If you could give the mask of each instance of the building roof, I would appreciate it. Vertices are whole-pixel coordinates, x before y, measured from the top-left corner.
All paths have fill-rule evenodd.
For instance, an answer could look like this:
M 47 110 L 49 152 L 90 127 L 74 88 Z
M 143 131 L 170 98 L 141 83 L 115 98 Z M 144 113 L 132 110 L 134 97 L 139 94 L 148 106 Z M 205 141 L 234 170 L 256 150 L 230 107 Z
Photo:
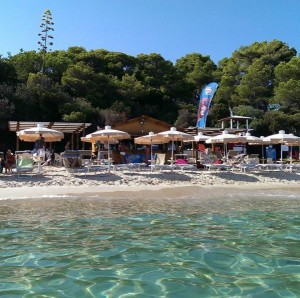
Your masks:
M 30 128 L 37 126 L 37 124 L 42 124 L 44 127 L 49 128 L 60 131 L 64 133 L 80 133 L 85 130 L 85 129 L 91 125 L 91 123 L 82 123 L 62 122 L 40 122 L 20 121 L 9 121 L 8 123 L 10 132 L 11 131 L 18 131 Z
M 252 117 L 240 116 L 232 116 L 224 118 L 223 118 L 217 121 L 219 121 L 219 122 L 223 121 L 227 121 L 229 122 L 231 120 L 238 120 L 236 121 L 243 120 L 249 120 L 253 119 Z
M 130 119 L 122 122 L 116 123 L 113 127 L 114 129 L 121 130 L 128 132 L 132 137 L 135 137 L 145 135 L 151 132 L 157 133 L 162 131 L 169 130 L 172 125 L 163 121 L 150 117 L 151 116 L 142 115 L 142 116 Z

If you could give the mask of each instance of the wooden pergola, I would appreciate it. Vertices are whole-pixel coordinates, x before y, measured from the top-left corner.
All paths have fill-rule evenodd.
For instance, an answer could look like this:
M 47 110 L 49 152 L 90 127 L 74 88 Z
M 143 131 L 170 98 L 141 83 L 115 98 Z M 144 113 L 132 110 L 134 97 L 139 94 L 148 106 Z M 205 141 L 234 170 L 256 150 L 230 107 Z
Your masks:
M 85 137 L 85 132 L 87 127 L 91 126 L 91 123 L 83 123 L 61 122 L 42 122 L 20 121 L 9 121 L 8 123 L 9 131 L 17 132 L 18 131 L 30 128 L 35 127 L 39 124 L 43 125 L 44 127 L 60 131 L 64 133 L 72 135 L 71 136 L 71 149 L 75 148 L 79 149 L 80 139 L 80 134 Z M 19 138 L 16 134 L 16 150 L 19 150 Z M 75 140 L 76 142 L 76 147 L 75 144 Z

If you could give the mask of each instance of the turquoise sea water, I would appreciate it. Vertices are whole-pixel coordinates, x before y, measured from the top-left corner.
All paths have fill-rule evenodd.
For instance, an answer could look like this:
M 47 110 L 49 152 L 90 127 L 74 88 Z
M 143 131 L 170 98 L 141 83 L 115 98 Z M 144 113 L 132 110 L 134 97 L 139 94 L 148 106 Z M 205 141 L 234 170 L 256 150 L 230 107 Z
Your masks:
M 43 199 L 43 203 L 37 200 L 0 201 L 0 297 L 186 297 L 300 297 L 300 195 L 280 196 L 231 197 L 214 199 L 200 199 L 195 195 L 183 198 L 145 197 L 141 200 L 138 196 L 126 199 L 94 196 L 87 197 Z

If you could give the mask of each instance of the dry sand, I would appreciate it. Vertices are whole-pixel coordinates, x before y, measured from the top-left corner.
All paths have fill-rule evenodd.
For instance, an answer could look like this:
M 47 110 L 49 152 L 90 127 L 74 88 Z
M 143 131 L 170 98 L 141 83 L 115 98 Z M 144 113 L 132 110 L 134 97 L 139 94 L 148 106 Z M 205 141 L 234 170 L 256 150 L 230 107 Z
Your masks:
M 31 174 L 25 174 L 18 178 L 16 173 L 4 174 L 0 174 L 0 199 L 36 198 L 69 195 L 109 193 L 114 194 L 126 191 L 133 194 L 142 191 L 147 193 L 155 191 L 156 196 L 163 194 L 169 194 L 177 197 L 181 194 L 194 193 L 200 193 L 204 196 L 208 196 L 220 194 L 231 194 L 235 191 L 246 193 L 252 193 L 259 190 L 267 192 L 279 193 L 285 191 L 300 193 L 300 173 L 294 172 L 268 171 L 252 171 L 247 173 L 224 171 L 211 172 L 202 170 L 187 171 L 183 172 L 177 171 L 156 171 L 150 172 L 149 170 L 133 171 L 128 170 L 105 172 L 70 175 L 63 167 L 51 166 L 43 167 L 43 173 L 39 176 L 35 171 L 31 178 Z

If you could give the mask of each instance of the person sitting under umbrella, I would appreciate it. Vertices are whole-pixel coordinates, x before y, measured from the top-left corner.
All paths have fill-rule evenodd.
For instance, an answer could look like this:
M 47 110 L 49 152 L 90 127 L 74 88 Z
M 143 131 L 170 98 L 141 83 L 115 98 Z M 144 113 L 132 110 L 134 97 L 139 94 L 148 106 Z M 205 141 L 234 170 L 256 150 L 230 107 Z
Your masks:
M 36 153 L 39 149 L 43 149 L 45 146 L 45 140 L 43 136 L 41 135 L 43 134 L 40 134 L 38 139 L 36 140 L 34 148 L 32 151 L 32 153 Z

